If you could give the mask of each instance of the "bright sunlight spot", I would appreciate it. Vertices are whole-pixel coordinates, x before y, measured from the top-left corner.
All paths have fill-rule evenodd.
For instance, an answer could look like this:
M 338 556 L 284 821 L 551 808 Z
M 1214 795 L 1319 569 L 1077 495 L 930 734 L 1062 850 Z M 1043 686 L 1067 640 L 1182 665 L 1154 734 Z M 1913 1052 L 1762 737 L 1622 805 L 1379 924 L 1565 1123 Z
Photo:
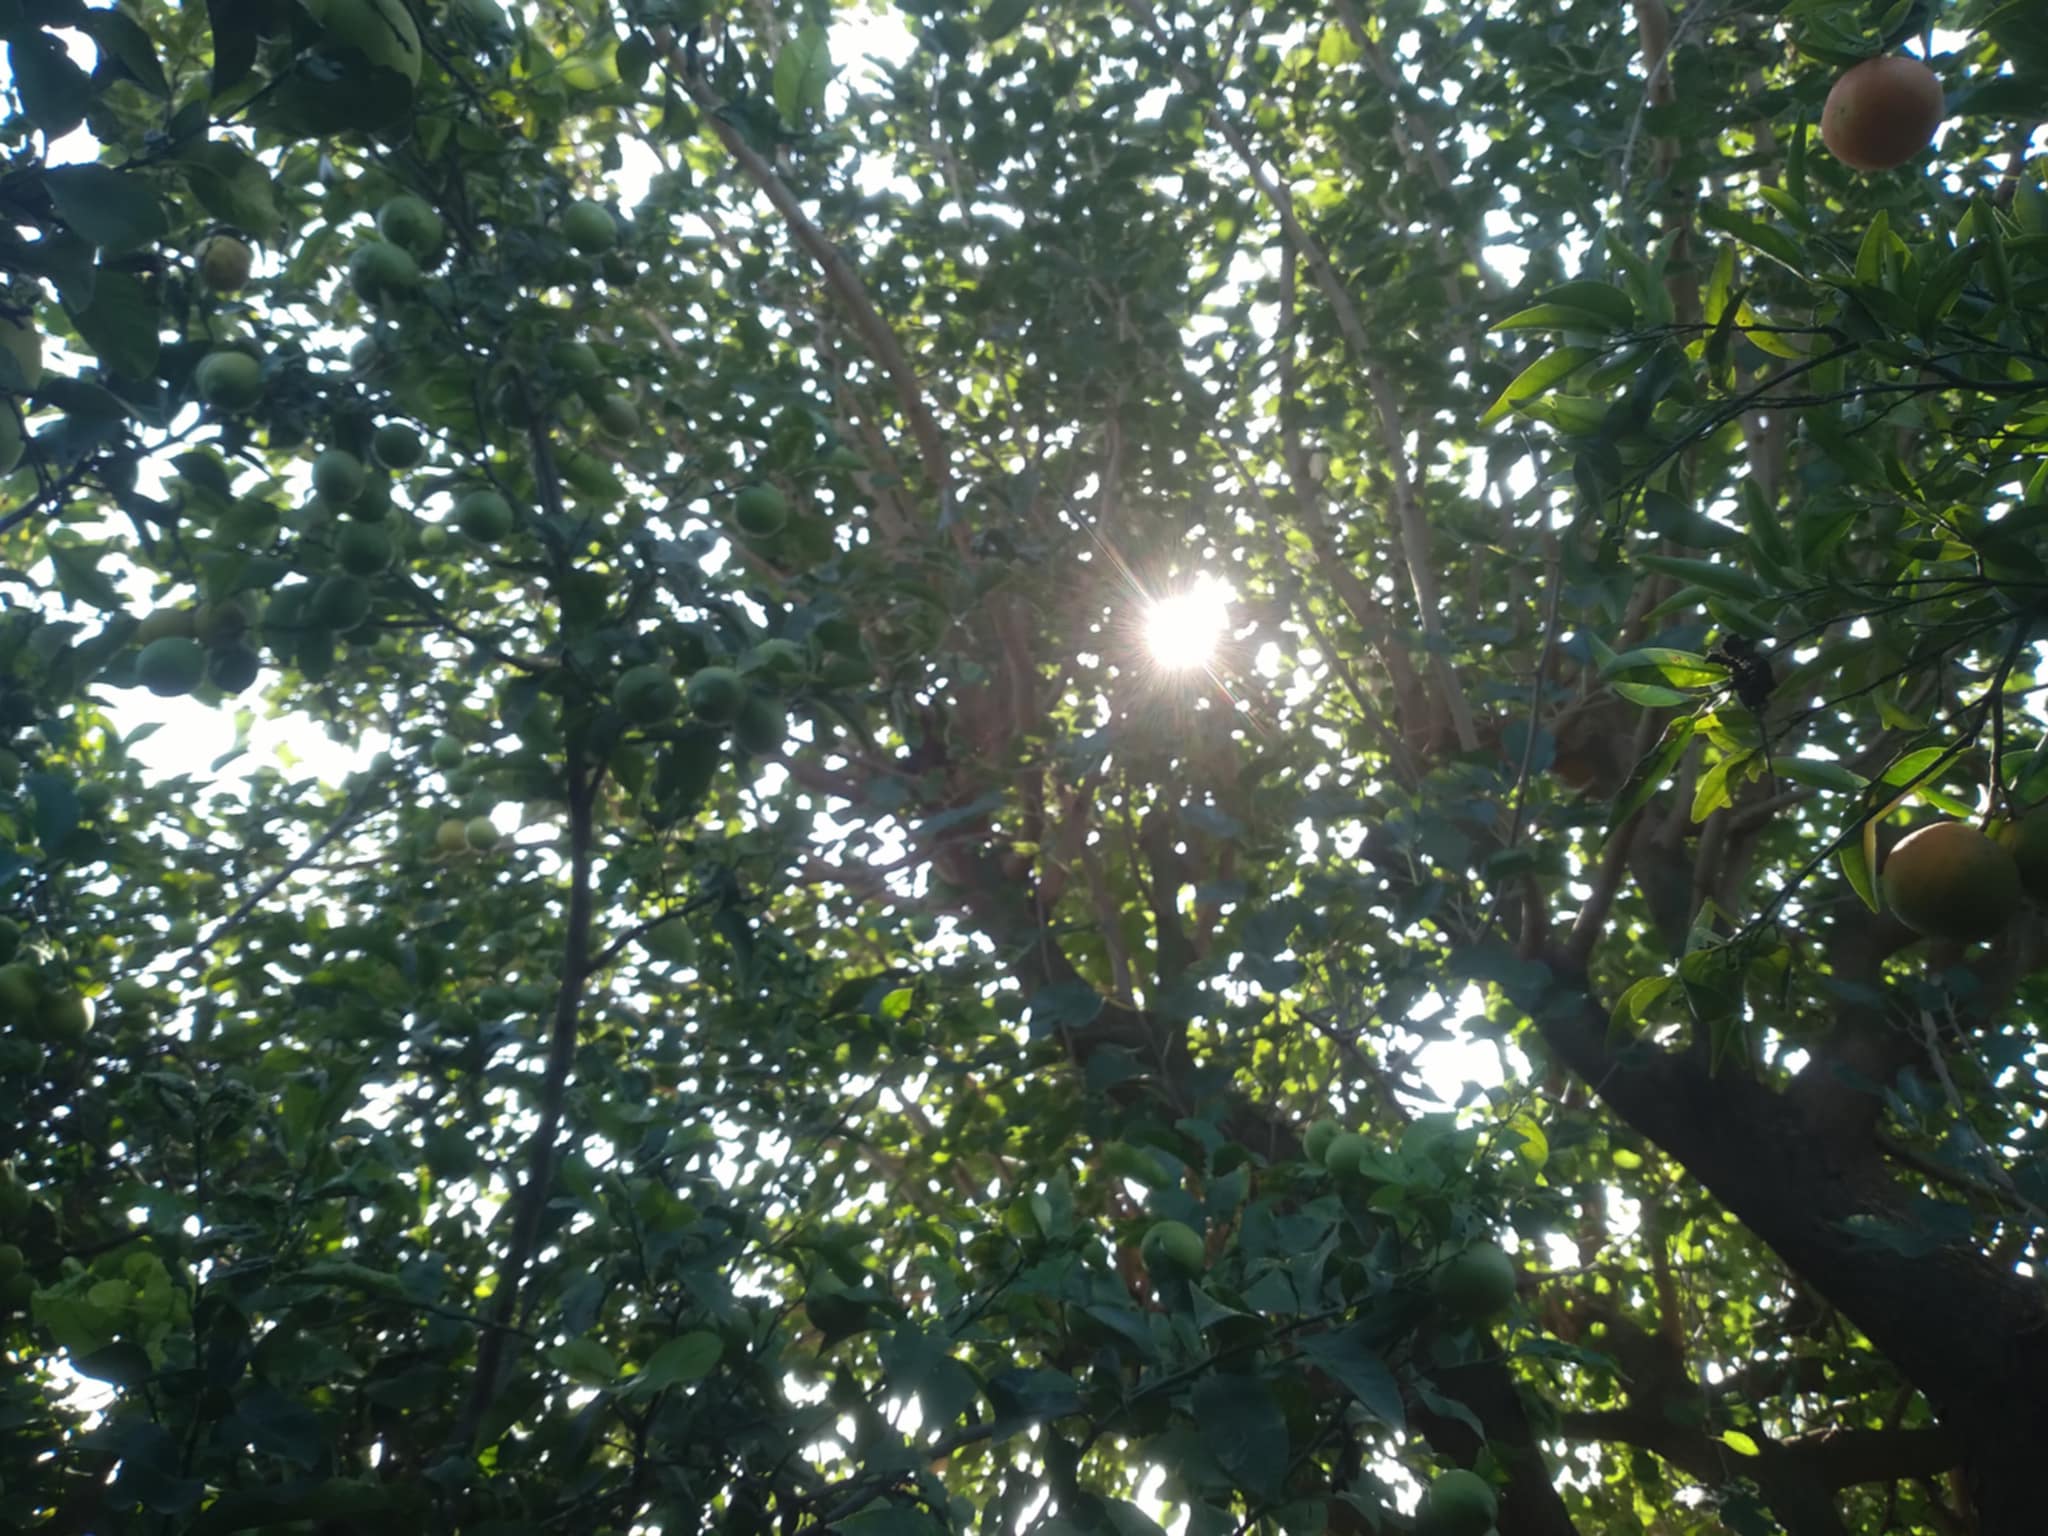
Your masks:
M 1157 664 L 1170 669 L 1191 669 L 1208 664 L 1228 630 L 1228 608 L 1235 594 L 1227 583 L 1205 572 L 1183 591 L 1154 600 L 1143 618 L 1146 649 Z

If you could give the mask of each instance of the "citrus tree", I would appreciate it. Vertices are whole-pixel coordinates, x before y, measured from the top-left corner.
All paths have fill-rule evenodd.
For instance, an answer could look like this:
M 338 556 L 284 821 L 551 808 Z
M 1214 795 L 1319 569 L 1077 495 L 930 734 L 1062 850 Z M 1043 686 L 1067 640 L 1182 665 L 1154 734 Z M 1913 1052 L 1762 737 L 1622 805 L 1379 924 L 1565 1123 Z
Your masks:
M 7 0 L 0 330 L 0 1524 L 45 1532 L 606 1531 L 1502 1536 L 2038 1532 L 2037 1462 L 2048 1441 L 2048 1096 L 2041 1031 L 2048 780 L 2036 628 L 2048 604 L 2048 196 L 2029 136 L 2048 111 L 2048 30 L 2032 2 L 1503 4 L 808 6 L 373 0 Z M 177 752 L 201 717 L 234 722 L 219 762 Z

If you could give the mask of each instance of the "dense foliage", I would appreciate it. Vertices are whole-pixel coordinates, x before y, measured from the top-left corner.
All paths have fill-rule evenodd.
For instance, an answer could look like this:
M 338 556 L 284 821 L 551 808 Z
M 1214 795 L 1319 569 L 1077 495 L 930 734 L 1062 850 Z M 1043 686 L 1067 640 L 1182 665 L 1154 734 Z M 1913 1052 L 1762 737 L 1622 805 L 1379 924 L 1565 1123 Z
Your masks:
M 1179 1532 L 2036 1536 L 2048 1392 L 2048 1045 L 2042 1034 L 2048 778 L 2036 636 L 2048 578 L 2048 194 L 2027 137 L 2048 111 L 2048 21 L 2034 0 L 1528 3 L 810 5 L 366 0 L 0 0 L 9 115 L 0 127 L 0 463 L 0 1527 L 39 1532 Z M 1896 170 L 1856 173 L 1822 147 L 1821 106 L 1844 69 L 1909 44 L 1948 92 L 1940 140 Z M 237 719 L 238 750 L 206 771 L 168 771 L 166 744 L 201 707 Z

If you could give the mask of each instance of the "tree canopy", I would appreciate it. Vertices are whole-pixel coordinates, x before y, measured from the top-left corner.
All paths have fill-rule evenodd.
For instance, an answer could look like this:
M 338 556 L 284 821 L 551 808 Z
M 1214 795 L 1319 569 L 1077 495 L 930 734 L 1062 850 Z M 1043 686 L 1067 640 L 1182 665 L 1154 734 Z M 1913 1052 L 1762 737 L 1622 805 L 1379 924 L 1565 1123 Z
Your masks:
M 0 0 L 7 63 L 0 163 L 0 1527 L 83 1536 L 371 1531 L 1336 1536 L 2036 1536 L 2048 1425 L 2048 808 L 2040 645 L 2048 606 L 2048 226 L 2048 20 L 2035 0 L 1423 3 L 902 0 L 895 6 L 459 0 Z M 234 730 L 221 760 L 189 761 L 198 711 Z

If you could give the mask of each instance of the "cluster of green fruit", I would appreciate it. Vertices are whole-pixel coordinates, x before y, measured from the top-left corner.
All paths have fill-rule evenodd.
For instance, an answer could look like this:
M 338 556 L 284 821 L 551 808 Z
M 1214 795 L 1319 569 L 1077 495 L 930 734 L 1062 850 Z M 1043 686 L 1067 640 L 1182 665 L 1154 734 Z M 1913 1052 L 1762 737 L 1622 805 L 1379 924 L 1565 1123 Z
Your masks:
M 700 667 L 680 686 L 667 665 L 649 662 L 626 669 L 619 677 L 611 695 L 616 709 L 630 724 L 646 729 L 662 726 L 684 712 L 703 724 L 730 729 L 734 740 L 744 751 L 763 756 L 779 751 L 787 735 L 787 716 L 778 694 L 799 684 L 809 672 L 809 659 L 802 645 L 784 638 L 771 638 L 752 648 L 739 667 L 716 664 Z
M 226 696 L 240 693 L 256 681 L 262 663 L 246 637 L 259 614 L 253 595 L 244 594 L 218 602 L 153 610 L 138 623 L 134 636 L 133 682 L 162 697 L 185 696 L 208 684 Z
M 489 815 L 474 811 L 445 817 L 436 825 L 430 850 L 437 857 L 455 857 L 471 853 L 484 853 L 497 846 L 501 838 L 500 830 Z M 433 742 L 428 751 L 429 760 L 434 767 L 450 777 L 451 785 L 469 782 L 464 766 L 468 753 L 463 741 L 451 735 L 442 735 Z
M 26 1256 L 16 1239 L 25 1232 L 34 1201 L 31 1191 L 21 1180 L 11 1163 L 0 1163 L 0 1239 L 0 1288 L 0 1312 L 27 1308 L 36 1290 L 35 1280 L 29 1270 Z
M 1884 862 L 1879 881 L 1886 907 L 1907 927 L 1924 936 L 1961 943 L 1984 942 L 1996 938 L 2024 906 L 2027 896 L 2048 901 L 2048 808 L 2010 819 L 1987 833 L 1961 821 L 1943 821 L 1919 828 L 1898 842 Z
M 81 1042 L 92 1025 L 93 1009 L 89 1000 L 67 981 L 53 980 L 33 956 L 24 954 L 22 929 L 12 918 L 0 917 L 0 982 L 0 1069 L 9 1075 L 39 1072 L 49 1047 L 68 1048 Z

